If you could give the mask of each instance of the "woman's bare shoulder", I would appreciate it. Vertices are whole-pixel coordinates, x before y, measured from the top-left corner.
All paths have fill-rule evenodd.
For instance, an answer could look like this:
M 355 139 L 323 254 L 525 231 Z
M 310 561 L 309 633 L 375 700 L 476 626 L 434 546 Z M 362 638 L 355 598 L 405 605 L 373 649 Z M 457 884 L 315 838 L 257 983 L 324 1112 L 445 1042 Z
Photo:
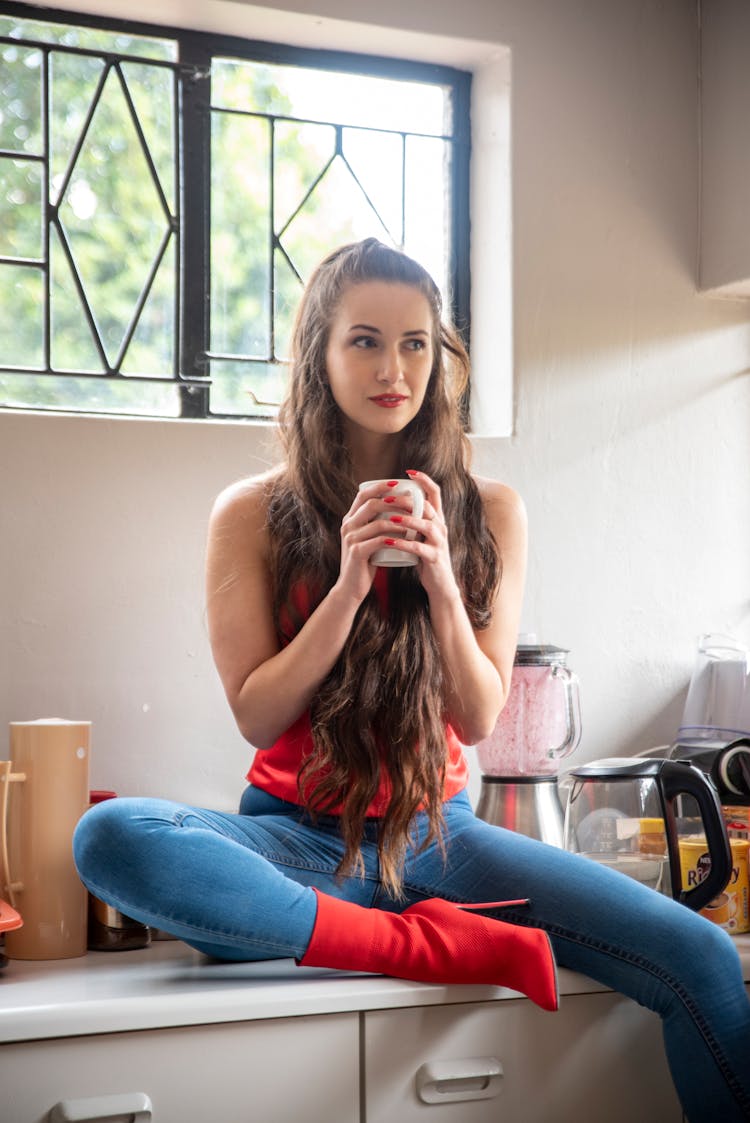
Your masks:
M 526 509 L 523 499 L 517 491 L 507 484 L 486 477 L 474 476 L 474 481 L 478 489 L 488 519 L 493 526 L 499 524 L 509 527 L 514 525 L 524 529 L 527 522 Z
M 229 523 L 238 528 L 243 525 L 254 527 L 265 524 L 269 500 L 273 485 L 283 473 L 283 466 L 278 466 L 258 475 L 238 480 L 224 488 L 214 500 L 211 516 L 212 524 L 220 523 L 225 524 Z

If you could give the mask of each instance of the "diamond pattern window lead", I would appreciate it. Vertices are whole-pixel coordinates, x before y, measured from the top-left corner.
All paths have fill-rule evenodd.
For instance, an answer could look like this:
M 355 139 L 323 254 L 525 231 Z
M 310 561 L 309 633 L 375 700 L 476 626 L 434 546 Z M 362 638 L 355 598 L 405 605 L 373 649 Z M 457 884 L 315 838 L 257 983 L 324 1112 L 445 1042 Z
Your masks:
M 176 218 L 171 215 L 120 65 L 107 64 L 61 187 L 59 202 L 52 215 L 66 257 L 79 287 L 98 347 L 110 372 L 121 370 L 123 361 L 169 241 L 176 231 Z M 113 262 L 111 246 L 127 246 L 127 260 Z M 143 186 L 135 197 L 127 185 L 133 177 Z

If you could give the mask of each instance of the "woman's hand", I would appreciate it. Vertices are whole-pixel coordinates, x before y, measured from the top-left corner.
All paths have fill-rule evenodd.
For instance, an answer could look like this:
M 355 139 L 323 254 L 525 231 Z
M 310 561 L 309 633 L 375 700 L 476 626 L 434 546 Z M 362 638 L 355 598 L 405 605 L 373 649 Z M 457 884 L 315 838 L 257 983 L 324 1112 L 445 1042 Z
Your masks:
M 417 518 L 411 512 L 411 500 L 407 493 L 395 495 L 385 501 L 393 505 L 389 517 L 394 530 L 416 530 L 418 537 L 412 540 L 399 538 L 387 539 L 385 544 L 417 557 L 417 571 L 421 582 L 430 599 L 443 597 L 456 598 L 459 594 L 452 567 L 447 529 L 444 519 L 440 491 L 437 484 L 425 473 L 415 470 L 407 470 L 407 474 L 422 490 L 425 496 L 424 509 L 421 517 Z
M 389 489 L 397 486 L 398 480 L 391 480 L 385 485 L 379 482 L 360 490 L 342 522 L 341 529 L 341 554 L 340 575 L 336 584 L 341 591 L 346 591 L 358 604 L 366 597 L 374 579 L 376 567 L 371 560 L 373 554 L 389 542 L 389 536 L 395 529 L 392 517 L 396 511 L 405 518 L 411 512 L 411 499 L 407 493 L 388 494 Z

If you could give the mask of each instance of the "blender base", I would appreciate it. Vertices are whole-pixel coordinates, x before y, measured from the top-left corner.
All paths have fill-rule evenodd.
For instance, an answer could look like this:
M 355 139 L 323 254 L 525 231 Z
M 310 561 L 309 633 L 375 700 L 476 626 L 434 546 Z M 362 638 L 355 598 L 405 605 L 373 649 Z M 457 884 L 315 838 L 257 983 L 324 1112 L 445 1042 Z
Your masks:
M 481 790 L 476 812 L 477 817 L 487 822 L 542 841 L 563 849 L 563 814 L 558 792 L 556 775 L 548 776 L 515 776 L 509 777 L 483 776 Z

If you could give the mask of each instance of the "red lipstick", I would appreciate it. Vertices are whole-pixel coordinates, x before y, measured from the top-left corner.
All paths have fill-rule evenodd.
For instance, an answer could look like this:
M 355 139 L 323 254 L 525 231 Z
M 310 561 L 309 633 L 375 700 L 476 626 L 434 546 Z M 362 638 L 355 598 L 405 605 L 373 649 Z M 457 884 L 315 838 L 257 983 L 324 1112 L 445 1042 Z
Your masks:
M 394 408 L 398 406 L 407 399 L 405 395 L 393 394 L 384 394 L 372 397 L 368 400 L 383 408 Z

